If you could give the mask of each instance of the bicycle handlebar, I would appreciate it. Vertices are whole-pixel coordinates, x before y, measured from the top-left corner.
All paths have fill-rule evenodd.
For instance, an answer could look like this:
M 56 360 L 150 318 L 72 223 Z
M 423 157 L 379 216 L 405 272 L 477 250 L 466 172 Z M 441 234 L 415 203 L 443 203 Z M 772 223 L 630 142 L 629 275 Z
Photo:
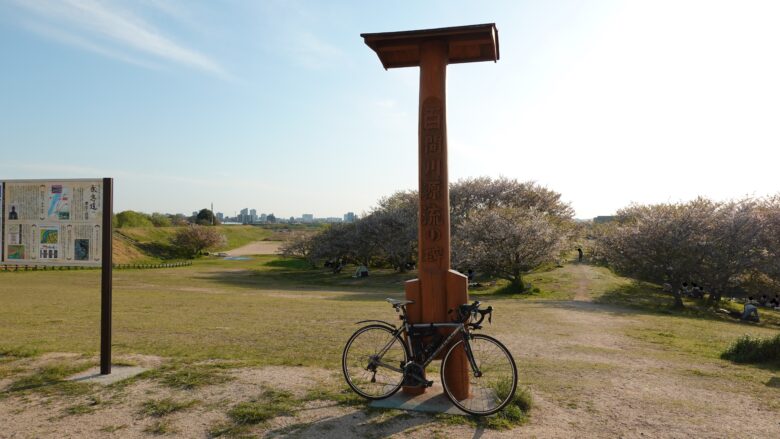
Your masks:
M 471 304 L 463 304 L 458 307 L 458 321 L 464 322 L 464 323 L 470 319 L 475 320 L 479 314 L 479 320 L 468 324 L 475 328 L 479 328 L 486 315 L 488 317 L 488 321 L 492 324 L 492 306 L 490 306 L 486 309 L 482 310 L 479 309 L 481 302 L 479 301 L 475 301 Z M 455 310 L 450 309 L 448 313 L 450 313 Z

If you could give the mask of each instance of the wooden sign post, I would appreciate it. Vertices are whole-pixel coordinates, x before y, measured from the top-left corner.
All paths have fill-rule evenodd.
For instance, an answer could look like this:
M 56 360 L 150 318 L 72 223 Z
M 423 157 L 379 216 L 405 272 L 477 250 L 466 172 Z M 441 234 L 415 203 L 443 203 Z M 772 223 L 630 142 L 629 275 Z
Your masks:
M 448 64 L 482 61 L 495 61 L 499 60 L 498 33 L 494 23 L 478 25 L 398 32 L 361 34 L 366 44 L 375 51 L 386 69 L 392 68 L 420 66 L 419 126 L 418 137 L 419 152 L 418 279 L 408 281 L 405 286 L 406 298 L 416 302 L 408 307 L 410 323 L 448 322 L 448 311 L 468 302 L 468 281 L 466 276 L 450 269 L 450 230 L 446 116 L 446 68 Z M 454 361 L 461 366 L 451 369 L 446 379 L 457 398 L 467 398 L 469 391 L 469 369 L 464 352 L 460 352 Z M 405 387 L 404 392 L 411 394 L 424 393 L 424 388 Z

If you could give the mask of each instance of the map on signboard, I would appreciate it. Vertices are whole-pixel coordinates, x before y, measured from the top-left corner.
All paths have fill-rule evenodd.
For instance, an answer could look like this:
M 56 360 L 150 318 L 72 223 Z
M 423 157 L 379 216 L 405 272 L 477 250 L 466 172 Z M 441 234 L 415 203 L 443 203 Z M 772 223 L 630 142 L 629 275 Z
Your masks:
M 58 184 L 59 185 L 51 185 L 50 193 L 48 195 L 48 209 L 47 216 L 49 220 L 66 220 L 70 219 L 69 194 L 69 189 Z
M 6 181 L 4 193 L 0 192 L 0 202 L 3 207 L 3 220 L 0 224 L 3 261 L 9 263 L 51 265 L 77 265 L 100 266 L 102 247 L 101 239 L 103 180 L 82 180 L 34 181 Z

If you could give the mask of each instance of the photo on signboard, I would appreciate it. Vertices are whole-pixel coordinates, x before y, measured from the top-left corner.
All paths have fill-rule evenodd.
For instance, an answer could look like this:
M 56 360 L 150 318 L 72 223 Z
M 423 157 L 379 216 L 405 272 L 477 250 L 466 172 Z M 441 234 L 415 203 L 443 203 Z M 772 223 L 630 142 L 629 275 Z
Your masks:
M 89 259 L 89 239 L 75 239 L 74 246 L 74 259 L 80 261 L 85 261 Z
M 18 220 L 18 214 L 16 210 L 16 206 L 12 205 L 11 207 L 10 205 L 10 210 L 8 216 L 8 220 Z
M 26 259 L 25 249 L 25 245 L 7 245 L 7 256 L 9 260 L 21 260 Z
M 59 241 L 59 228 L 44 228 L 46 229 L 41 229 L 40 234 L 40 244 L 57 244 Z

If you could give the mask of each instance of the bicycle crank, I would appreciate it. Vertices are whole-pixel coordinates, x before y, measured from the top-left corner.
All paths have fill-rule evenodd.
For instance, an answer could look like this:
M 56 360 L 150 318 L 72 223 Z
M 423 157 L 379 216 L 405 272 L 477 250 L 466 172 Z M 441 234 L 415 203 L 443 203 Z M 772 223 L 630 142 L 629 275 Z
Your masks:
M 433 381 L 427 380 L 424 377 L 424 368 L 419 364 L 412 362 L 408 362 L 404 368 L 404 374 L 403 385 L 409 387 L 430 387 L 433 385 Z

